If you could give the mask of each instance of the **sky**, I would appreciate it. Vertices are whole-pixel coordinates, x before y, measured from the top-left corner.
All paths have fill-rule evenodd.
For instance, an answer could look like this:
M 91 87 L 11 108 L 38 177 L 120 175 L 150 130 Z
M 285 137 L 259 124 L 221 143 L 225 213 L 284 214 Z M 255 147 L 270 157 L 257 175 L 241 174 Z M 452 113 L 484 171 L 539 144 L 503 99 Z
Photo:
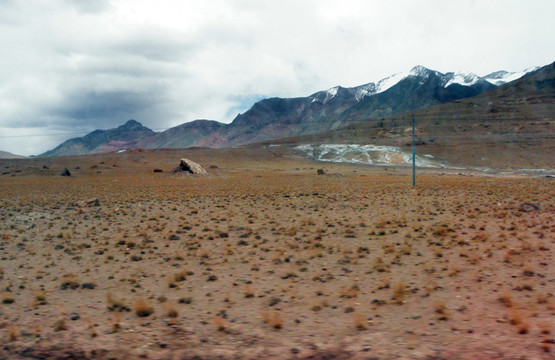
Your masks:
M 435 0 L 159 0 L 0 0 L 0 150 L 22 155 L 39 154 L 70 138 L 83 135 L 95 129 L 114 128 L 132 118 L 157 131 L 197 119 L 210 119 L 228 123 L 263 98 L 304 96 L 339 85 L 349 87 L 377 81 L 392 74 L 407 71 L 418 64 L 440 72 L 465 71 L 485 75 L 498 70 L 518 71 L 555 62 L 555 0 L 459 0 L 455 1 Z

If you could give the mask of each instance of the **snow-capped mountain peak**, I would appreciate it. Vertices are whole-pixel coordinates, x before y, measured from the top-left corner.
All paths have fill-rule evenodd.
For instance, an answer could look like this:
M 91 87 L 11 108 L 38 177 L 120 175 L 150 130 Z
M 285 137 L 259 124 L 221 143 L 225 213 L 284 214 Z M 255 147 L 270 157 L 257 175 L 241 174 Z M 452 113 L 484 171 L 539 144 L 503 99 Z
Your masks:
M 457 84 L 465 86 L 470 86 L 476 84 L 480 80 L 479 76 L 473 73 L 459 72 L 453 73 L 447 73 L 445 76 L 447 77 L 447 81 L 443 87 L 447 87 L 452 84 Z
M 375 83 L 371 82 L 366 84 L 350 88 L 343 88 L 351 93 L 356 99 L 356 101 L 360 101 L 365 97 L 375 95 L 386 91 L 408 77 L 415 77 L 423 80 L 427 79 L 431 76 L 436 76 L 440 78 L 440 83 L 445 88 L 451 85 L 456 84 L 464 86 L 472 86 L 482 80 L 484 80 L 496 86 L 502 85 L 508 82 L 518 79 L 528 73 L 537 70 L 538 67 L 529 68 L 521 72 L 516 72 L 498 71 L 482 77 L 470 72 L 449 72 L 444 74 L 434 70 L 429 69 L 418 64 L 409 71 L 397 73 L 382 79 Z M 340 87 L 336 86 L 324 91 L 314 94 L 311 98 L 311 102 L 320 102 L 325 104 L 336 96 Z
M 433 71 L 421 65 L 416 65 L 418 66 L 413 67 L 409 73 L 409 76 L 415 76 L 424 77 L 435 71 Z

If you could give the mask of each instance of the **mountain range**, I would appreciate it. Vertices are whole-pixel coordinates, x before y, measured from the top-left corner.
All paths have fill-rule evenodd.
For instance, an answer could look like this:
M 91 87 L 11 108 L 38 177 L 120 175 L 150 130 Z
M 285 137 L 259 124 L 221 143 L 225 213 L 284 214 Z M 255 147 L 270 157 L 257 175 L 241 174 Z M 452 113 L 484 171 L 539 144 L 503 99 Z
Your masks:
M 317 134 L 296 136 L 264 142 L 256 145 L 279 145 L 296 146 L 302 144 L 310 144 L 313 149 L 322 144 L 371 144 L 379 146 L 394 146 L 410 153 L 412 133 L 412 117 L 416 124 L 416 139 L 419 154 L 427 154 L 457 166 L 514 168 L 527 169 L 555 169 L 555 95 L 555 62 L 509 83 L 494 88 L 473 97 L 464 98 L 407 112 L 381 119 L 356 122 L 342 128 Z
M 451 72 L 443 73 L 420 66 L 416 66 L 408 72 L 396 74 L 374 83 L 370 83 L 350 88 L 338 86 L 304 97 L 292 98 L 268 98 L 257 102 L 246 112 L 237 116 L 231 123 L 225 124 L 210 120 L 197 120 L 179 125 L 158 133 L 151 130 L 134 120 L 130 120 L 117 128 L 105 130 L 96 130 L 82 137 L 70 139 L 39 156 L 55 156 L 80 155 L 121 150 L 131 148 L 172 148 L 205 147 L 221 148 L 248 144 L 283 138 L 317 134 L 346 127 L 350 125 L 388 118 L 400 114 L 475 96 L 519 78 L 538 69 L 534 68 L 518 73 L 500 71 L 481 77 L 471 73 Z

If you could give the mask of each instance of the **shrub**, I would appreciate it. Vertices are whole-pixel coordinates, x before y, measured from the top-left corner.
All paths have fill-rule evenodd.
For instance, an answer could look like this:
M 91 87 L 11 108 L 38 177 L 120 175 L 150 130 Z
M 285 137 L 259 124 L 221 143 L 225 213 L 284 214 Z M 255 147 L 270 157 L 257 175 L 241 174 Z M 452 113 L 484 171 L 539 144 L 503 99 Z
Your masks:
M 151 315 L 154 311 L 154 310 L 143 298 L 139 298 L 134 301 L 133 306 L 135 312 L 137 316 L 141 317 L 145 317 Z

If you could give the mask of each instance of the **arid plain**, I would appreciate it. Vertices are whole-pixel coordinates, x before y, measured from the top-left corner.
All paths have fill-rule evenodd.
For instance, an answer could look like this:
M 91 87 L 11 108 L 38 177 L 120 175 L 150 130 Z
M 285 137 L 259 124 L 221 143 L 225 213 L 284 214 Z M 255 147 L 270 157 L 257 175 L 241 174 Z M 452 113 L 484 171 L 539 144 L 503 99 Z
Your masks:
M 552 178 L 484 174 L 462 170 L 419 170 L 417 186 L 412 186 L 409 168 L 317 163 L 280 148 L 262 149 L 133 151 L 78 157 L 1 160 L 0 193 L 0 358 L 71 359 L 552 359 L 555 352 L 555 187 Z M 202 164 L 210 174 L 205 177 L 170 174 L 182 157 Z M 66 166 L 73 176 L 58 176 Z M 320 167 L 326 175 L 316 175 Z

